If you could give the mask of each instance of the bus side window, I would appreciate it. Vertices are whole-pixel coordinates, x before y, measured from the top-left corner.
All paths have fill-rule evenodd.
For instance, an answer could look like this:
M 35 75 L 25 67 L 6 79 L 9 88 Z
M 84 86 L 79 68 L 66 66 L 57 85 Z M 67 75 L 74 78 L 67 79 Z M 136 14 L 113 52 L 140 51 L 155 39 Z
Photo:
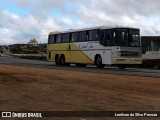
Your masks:
M 52 35 L 49 35 L 48 40 L 48 44 L 52 43 L 51 42 L 51 38 L 50 40 L 51 36 Z
M 98 30 L 91 30 L 93 31 L 89 31 L 89 41 L 97 41 L 99 38 Z
M 78 42 L 79 33 L 77 32 L 73 33 L 72 34 L 71 41 L 74 42 Z
M 54 43 L 54 35 L 49 35 L 48 42 L 50 44 Z
M 70 41 L 70 33 L 66 33 L 62 35 L 62 42 L 65 43 L 66 43 Z
M 86 31 L 86 41 L 90 40 L 89 39 L 89 31 Z
M 79 34 L 79 42 L 83 42 L 87 41 L 87 32 L 85 31 L 81 32 Z
M 71 42 L 72 40 L 72 33 L 67 33 L 69 34 L 69 38 L 68 42 Z
M 57 35 L 54 35 L 54 43 L 56 43 Z
M 54 43 L 55 41 L 55 36 L 53 34 L 51 37 L 51 43 Z
M 62 34 L 62 43 L 66 41 L 66 35 L 64 34 Z
M 56 43 L 61 43 L 61 34 L 58 34 L 56 38 Z
M 71 40 L 71 33 L 67 33 L 66 36 L 66 42 L 70 42 Z

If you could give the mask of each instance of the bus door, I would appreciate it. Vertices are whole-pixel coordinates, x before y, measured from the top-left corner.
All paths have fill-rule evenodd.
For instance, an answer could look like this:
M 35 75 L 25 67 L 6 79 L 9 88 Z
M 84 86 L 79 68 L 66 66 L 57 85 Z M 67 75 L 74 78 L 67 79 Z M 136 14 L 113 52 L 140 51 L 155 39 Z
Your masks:
M 104 46 L 110 46 L 111 44 L 112 39 L 113 37 L 113 33 L 112 35 L 113 32 L 109 30 L 101 30 L 100 37 L 100 44 Z
M 101 30 L 100 35 L 100 44 L 103 46 L 102 57 L 103 64 L 111 64 L 111 54 L 112 56 L 111 51 L 111 43 L 113 39 L 113 31 L 111 30 Z

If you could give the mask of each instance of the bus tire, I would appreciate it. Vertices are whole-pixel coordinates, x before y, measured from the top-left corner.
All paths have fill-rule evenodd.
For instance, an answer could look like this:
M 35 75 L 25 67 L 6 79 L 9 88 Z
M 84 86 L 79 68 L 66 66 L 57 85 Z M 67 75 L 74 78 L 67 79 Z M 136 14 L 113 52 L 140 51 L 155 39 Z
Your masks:
M 59 55 L 56 55 L 55 58 L 55 63 L 56 65 L 60 65 L 60 62 Z
M 61 65 L 67 66 L 71 66 L 70 65 L 69 63 L 66 63 L 65 59 L 65 55 L 61 55 L 60 61 Z
M 65 56 L 63 55 L 61 55 L 60 60 L 61 65 L 65 65 Z
M 104 68 L 104 66 L 106 65 L 102 64 L 102 59 L 100 55 L 97 55 L 95 59 L 95 63 L 98 69 L 99 68 Z

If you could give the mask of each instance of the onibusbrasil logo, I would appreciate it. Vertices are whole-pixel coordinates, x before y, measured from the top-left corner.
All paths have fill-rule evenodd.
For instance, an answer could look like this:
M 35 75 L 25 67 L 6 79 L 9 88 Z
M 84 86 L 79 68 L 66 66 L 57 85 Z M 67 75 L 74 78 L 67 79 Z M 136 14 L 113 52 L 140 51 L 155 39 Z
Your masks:
M 30 118 L 34 118 L 34 117 L 38 118 L 42 117 L 42 113 L 36 112 L 38 113 L 34 112 L 35 113 L 31 112 L 2 112 L 1 117 L 6 118 L 28 118 L 26 117 Z

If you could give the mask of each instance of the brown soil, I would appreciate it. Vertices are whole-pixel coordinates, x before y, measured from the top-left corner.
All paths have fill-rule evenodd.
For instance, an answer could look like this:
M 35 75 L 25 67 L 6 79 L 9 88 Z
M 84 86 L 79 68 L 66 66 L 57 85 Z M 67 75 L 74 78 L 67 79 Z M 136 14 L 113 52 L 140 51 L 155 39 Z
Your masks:
M 49 69 L 29 67 L 22 67 L 6 65 L 0 65 L 0 111 L 97 111 L 101 110 L 108 111 L 160 111 L 160 78 L 141 77 L 133 76 L 120 75 L 108 74 L 96 73 L 84 72 L 61 70 Z M 73 118 L 73 120 L 91 120 L 91 118 Z M 63 118 L 53 118 L 59 120 L 63 120 Z M 72 118 L 66 118 L 65 119 L 69 120 Z M 106 118 L 98 118 L 100 119 L 108 119 Z M 92 118 L 96 120 L 97 118 Z

